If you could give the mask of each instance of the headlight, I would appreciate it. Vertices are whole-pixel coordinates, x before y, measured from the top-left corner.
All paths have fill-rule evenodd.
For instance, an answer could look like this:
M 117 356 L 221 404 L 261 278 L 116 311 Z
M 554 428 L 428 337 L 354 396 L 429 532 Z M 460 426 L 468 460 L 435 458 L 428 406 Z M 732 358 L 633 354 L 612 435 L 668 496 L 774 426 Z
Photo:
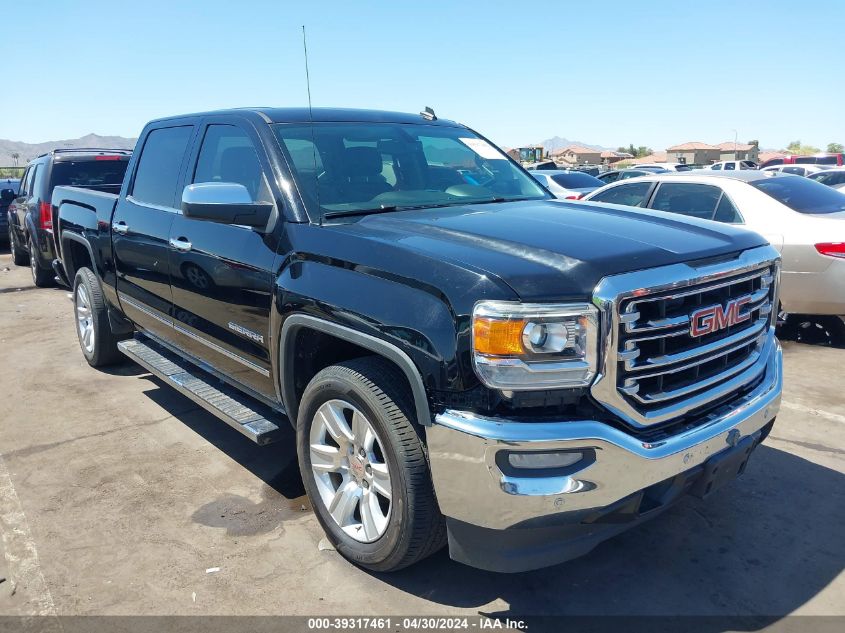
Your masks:
M 533 390 L 590 386 L 596 372 L 598 314 L 597 309 L 588 303 L 570 304 L 526 304 L 511 302 L 483 301 L 474 305 L 472 326 L 473 363 L 479 379 L 489 387 L 506 390 Z

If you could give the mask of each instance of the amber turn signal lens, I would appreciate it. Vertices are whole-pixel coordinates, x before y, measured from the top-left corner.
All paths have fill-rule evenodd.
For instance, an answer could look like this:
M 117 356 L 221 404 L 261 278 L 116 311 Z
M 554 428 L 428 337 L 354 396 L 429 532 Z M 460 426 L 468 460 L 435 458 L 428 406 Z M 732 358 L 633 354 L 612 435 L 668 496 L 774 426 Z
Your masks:
M 527 322 L 523 320 L 506 320 L 483 318 L 473 320 L 475 352 L 488 355 L 520 355 L 525 353 L 522 341 L 522 334 Z

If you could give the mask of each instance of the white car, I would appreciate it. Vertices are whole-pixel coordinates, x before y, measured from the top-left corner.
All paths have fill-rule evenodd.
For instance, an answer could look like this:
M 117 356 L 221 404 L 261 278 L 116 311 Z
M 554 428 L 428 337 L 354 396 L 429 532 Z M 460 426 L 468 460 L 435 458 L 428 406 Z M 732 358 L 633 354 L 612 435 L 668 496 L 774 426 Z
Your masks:
M 651 168 L 664 169 L 668 171 L 690 171 L 693 169 L 689 166 L 681 163 L 646 163 L 644 164 L 640 164 L 634 165 L 634 168 Z
M 808 176 L 822 172 L 827 171 L 829 168 L 823 165 L 802 164 L 798 165 L 794 164 L 788 164 L 784 165 L 779 165 L 763 168 L 761 171 L 796 175 L 801 176 Z
M 817 172 L 808 176 L 811 179 L 831 187 L 840 187 L 845 184 L 845 168 L 833 168 Z
M 717 171 L 722 170 L 726 171 L 749 170 L 753 170 L 757 169 L 757 164 L 752 161 L 744 160 L 732 160 L 730 161 L 722 161 L 712 164 L 708 169 Z
M 532 170 L 527 172 L 548 189 L 557 199 L 577 200 L 603 186 L 604 182 L 589 174 L 575 170 Z
M 694 172 L 657 174 L 612 183 L 584 197 L 584 201 L 620 204 L 642 208 L 631 212 L 643 213 L 642 209 L 683 214 L 699 221 L 716 221 L 742 225 L 761 234 L 782 253 L 782 279 L 780 291 L 782 310 L 794 315 L 821 315 L 842 317 L 845 313 L 845 193 L 799 176 L 773 174 L 763 170 L 723 171 L 699 170 Z M 845 325 L 840 317 L 826 321 L 837 336 L 845 336 Z

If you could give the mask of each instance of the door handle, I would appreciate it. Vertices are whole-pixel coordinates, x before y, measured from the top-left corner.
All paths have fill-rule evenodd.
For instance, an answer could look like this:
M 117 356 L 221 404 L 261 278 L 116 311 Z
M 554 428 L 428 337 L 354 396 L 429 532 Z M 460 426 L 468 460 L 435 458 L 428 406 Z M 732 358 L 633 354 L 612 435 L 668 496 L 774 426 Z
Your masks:
M 120 221 L 112 224 L 112 230 L 116 233 L 121 235 L 125 235 L 129 232 L 129 227 L 124 221 Z
M 191 242 L 190 242 L 183 238 L 170 238 L 169 241 L 170 246 L 177 250 L 181 252 L 187 252 L 191 250 L 192 246 Z

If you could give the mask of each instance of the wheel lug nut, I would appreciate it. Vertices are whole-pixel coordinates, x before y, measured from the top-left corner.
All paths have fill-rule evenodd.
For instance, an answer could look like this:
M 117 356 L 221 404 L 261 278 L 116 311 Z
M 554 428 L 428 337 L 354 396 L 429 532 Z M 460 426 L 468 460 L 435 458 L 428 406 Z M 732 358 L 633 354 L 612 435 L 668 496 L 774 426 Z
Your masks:
M 371 474 L 372 474 L 372 468 L 370 464 L 367 464 L 365 467 L 365 471 L 368 475 Z
M 364 480 L 362 482 L 362 486 L 366 489 L 370 488 L 369 487 L 369 485 L 368 481 Z

